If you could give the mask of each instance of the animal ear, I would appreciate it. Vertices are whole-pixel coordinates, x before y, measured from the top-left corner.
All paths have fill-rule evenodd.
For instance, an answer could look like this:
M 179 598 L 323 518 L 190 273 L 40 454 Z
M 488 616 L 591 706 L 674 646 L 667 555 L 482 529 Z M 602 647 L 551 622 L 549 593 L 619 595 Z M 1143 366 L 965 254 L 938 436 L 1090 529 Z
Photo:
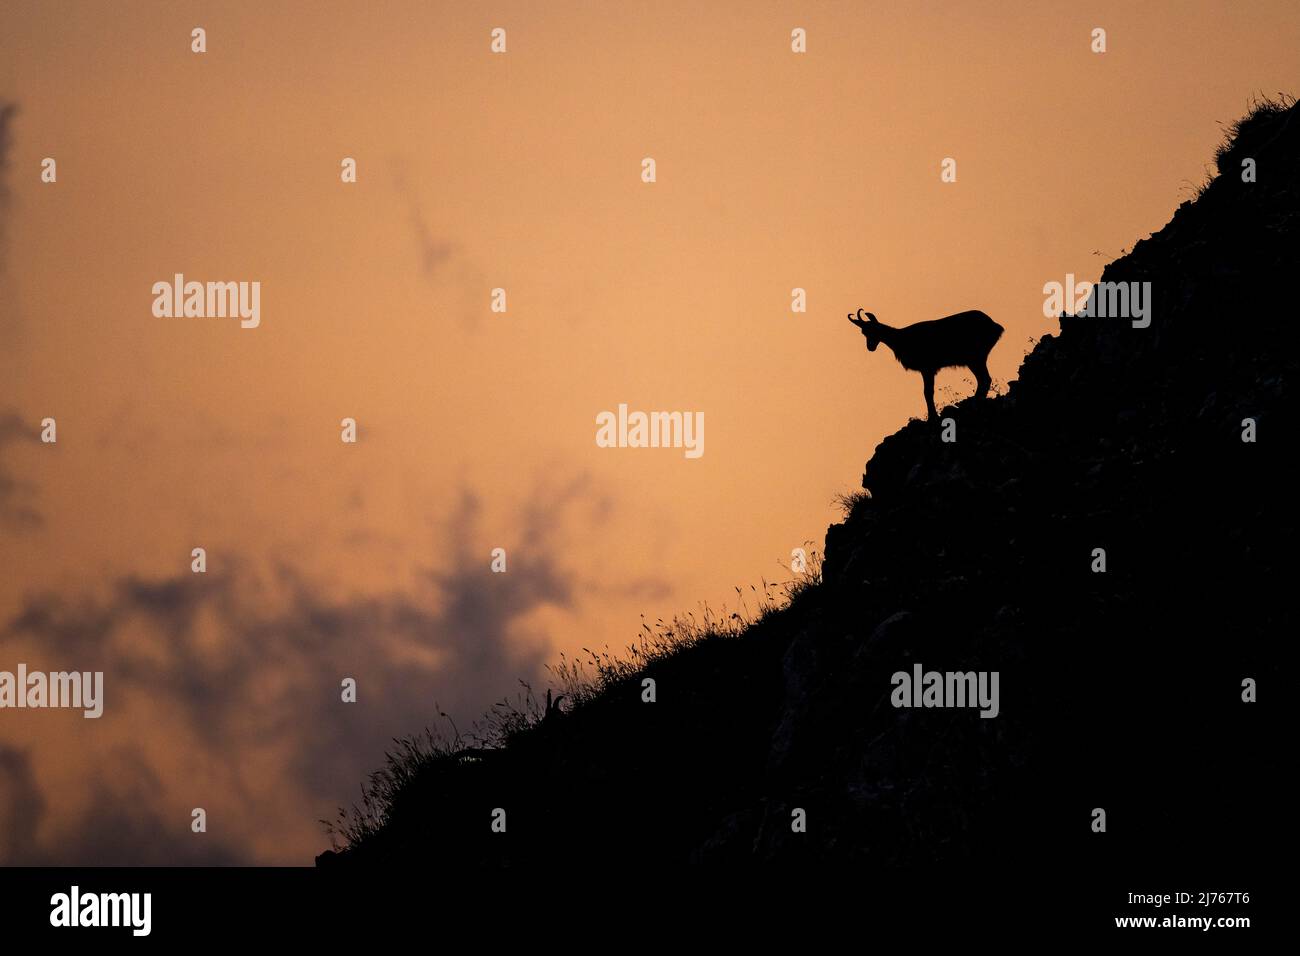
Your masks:
M 876 324 L 877 320 L 874 314 L 868 312 L 866 314 L 868 322 L 872 324 Z

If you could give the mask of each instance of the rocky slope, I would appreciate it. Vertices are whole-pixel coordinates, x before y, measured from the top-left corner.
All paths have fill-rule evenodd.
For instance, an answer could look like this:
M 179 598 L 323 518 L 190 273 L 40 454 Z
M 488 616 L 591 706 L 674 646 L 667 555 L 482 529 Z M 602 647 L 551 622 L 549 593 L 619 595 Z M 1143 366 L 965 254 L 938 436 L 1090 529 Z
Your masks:
M 1218 159 L 1220 175 L 1161 230 L 1105 269 L 1103 281 L 1152 283 L 1152 322 L 1143 330 L 1122 319 L 1062 318 L 1061 333 L 1038 342 L 1006 397 L 951 406 L 957 441 L 916 420 L 882 442 L 866 467 L 863 498 L 827 533 L 823 581 L 737 637 L 705 641 L 660 660 L 577 707 L 520 729 L 499 749 L 408 760 L 377 829 L 318 863 L 564 864 L 735 861 L 834 861 L 870 870 L 974 867 L 973 873 L 1175 874 L 1227 881 L 1272 841 L 1284 756 L 1278 722 L 1284 687 L 1283 649 L 1297 632 L 1292 587 L 1297 510 L 1290 454 L 1295 435 L 1296 309 L 1289 286 L 1300 273 L 1300 118 L 1295 107 L 1265 107 L 1243 121 Z M 902 709 L 891 705 L 891 675 L 920 663 L 926 670 L 999 672 L 999 715 L 987 720 L 971 709 Z M 507 834 L 491 833 L 489 813 L 507 809 Z M 1258 182 L 1241 182 L 1241 159 L 1257 161 Z M 1245 678 L 1258 681 L 1259 702 L 1242 702 Z M 641 701 L 644 676 L 656 680 L 657 702 Z M 1092 832 L 1094 808 L 1106 810 L 1106 833 Z M 1257 442 L 1242 442 L 1246 418 L 1256 420 Z M 796 807 L 806 811 L 806 833 L 791 828 Z M 1093 571 L 1095 548 L 1105 549 L 1106 571 Z

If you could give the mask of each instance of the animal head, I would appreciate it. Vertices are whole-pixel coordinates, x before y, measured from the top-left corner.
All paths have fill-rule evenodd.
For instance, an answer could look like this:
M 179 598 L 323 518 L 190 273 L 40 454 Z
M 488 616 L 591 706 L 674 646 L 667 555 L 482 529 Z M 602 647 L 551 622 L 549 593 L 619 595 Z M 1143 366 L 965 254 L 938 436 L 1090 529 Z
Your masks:
M 864 310 L 860 308 L 857 312 L 857 315 L 849 314 L 848 319 L 861 330 L 866 339 L 868 351 L 875 351 L 880 341 L 879 328 L 876 317 L 871 313 L 865 312 L 866 320 L 863 320 Z

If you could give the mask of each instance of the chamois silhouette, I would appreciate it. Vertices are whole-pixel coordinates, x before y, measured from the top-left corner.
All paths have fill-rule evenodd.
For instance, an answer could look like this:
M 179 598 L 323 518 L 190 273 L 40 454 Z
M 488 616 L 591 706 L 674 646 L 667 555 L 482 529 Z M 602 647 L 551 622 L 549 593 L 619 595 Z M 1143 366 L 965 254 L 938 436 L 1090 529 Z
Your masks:
M 557 718 L 564 715 L 564 711 L 560 707 L 560 702 L 564 700 L 567 695 L 562 694 L 552 700 L 552 691 L 548 689 L 546 695 L 546 699 L 545 710 L 541 719 L 542 724 L 549 725 Z
M 1003 327 L 980 310 L 971 310 L 932 320 L 897 328 L 880 323 L 874 314 L 867 312 L 865 322 L 861 307 L 856 316 L 849 314 L 847 318 L 863 332 L 869 351 L 874 351 L 881 341 L 890 347 L 899 363 L 906 369 L 919 372 L 922 376 L 929 421 L 937 417 L 933 396 L 935 374 L 941 369 L 951 367 L 968 367 L 974 375 L 977 383 L 976 397 L 984 398 L 992 382 L 986 364 L 989 353 L 1004 331 Z

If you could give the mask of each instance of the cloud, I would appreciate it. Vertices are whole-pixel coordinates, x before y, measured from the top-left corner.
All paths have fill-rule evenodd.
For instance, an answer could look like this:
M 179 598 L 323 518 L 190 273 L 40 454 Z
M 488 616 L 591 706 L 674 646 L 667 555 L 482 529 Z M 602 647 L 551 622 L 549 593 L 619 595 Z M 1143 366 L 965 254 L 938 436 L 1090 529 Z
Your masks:
M 162 782 L 139 753 L 124 747 L 111 754 L 111 774 L 98 764 L 86 773 L 85 787 L 87 798 L 81 810 L 65 820 L 50 821 L 47 803 L 36 783 L 29 752 L 0 746 L 0 821 L 9 837 L 9 843 L 0 842 L 0 860 L 11 866 L 73 866 L 102 861 L 154 866 L 233 865 L 243 862 L 240 853 L 217 834 L 194 834 L 189 828 L 189 814 L 178 814 L 171 820 L 163 818 L 154 796 Z M 51 828 L 39 843 L 35 835 L 43 826 Z
M 410 185 L 402 168 L 394 162 L 393 171 L 395 188 L 407 208 L 408 219 L 413 231 L 420 257 L 419 261 L 422 274 L 429 279 L 437 278 L 442 268 L 452 257 L 457 248 L 454 244 L 435 235 L 430 225 L 418 196 Z
M 400 200 L 405 207 L 416 248 L 420 275 L 431 284 L 437 286 L 442 308 L 450 314 L 458 315 L 463 326 L 470 331 L 480 328 L 487 314 L 489 283 L 481 267 L 464 254 L 459 244 L 436 233 L 416 188 L 412 186 L 401 161 L 393 159 L 390 163 L 394 186 Z
M 6 446 L 25 441 L 39 442 L 39 431 L 25 422 L 14 409 L 0 412 L 0 529 L 14 531 L 29 531 L 41 526 L 43 522 L 42 516 L 29 502 L 32 490 L 30 484 L 21 481 L 13 476 L 5 462 Z
M 17 104 L 0 101 L 0 329 L 5 351 L 11 355 L 17 350 L 20 336 L 20 315 L 17 297 L 12 288 L 12 282 L 7 273 L 10 192 L 8 184 L 9 166 L 9 154 L 14 143 L 13 122 L 17 112 Z
M 8 155 L 13 143 L 12 123 L 17 113 L 17 105 L 13 103 L 0 102 L 0 208 L 4 208 L 7 203 L 9 196 L 7 181 L 9 166 Z M 3 221 L 0 221 L 0 237 L 3 236 Z M 4 247 L 0 245 L 0 253 Z M 4 259 L 0 257 L 0 265 Z
M 446 527 L 448 565 L 427 571 L 417 592 L 339 597 L 284 565 L 257 572 L 248 563 L 224 558 L 225 571 L 158 578 L 121 577 L 98 593 L 73 599 L 50 593 L 30 597 L 0 635 L 0 646 L 40 648 L 41 667 L 105 671 L 105 719 L 124 715 L 120 727 L 147 728 L 146 734 L 107 745 L 94 727 L 84 741 L 43 740 L 35 757 L 58 761 L 64 773 L 83 759 L 94 767 L 83 774 L 92 809 L 54 821 L 33 772 L 31 750 L 0 749 L 0 776 L 8 778 L 8 817 L 42 826 L 39 843 L 0 844 L 9 862 L 104 864 L 247 862 L 304 863 L 327 842 L 317 820 L 358 796 L 360 783 L 380 762 L 392 739 L 430 727 L 444 710 L 463 728 L 525 680 L 542 683 L 552 645 L 534 619 L 540 610 L 573 609 L 576 579 L 564 566 L 562 541 L 578 507 L 590 503 L 595 515 L 608 506 L 581 480 L 539 490 L 518 517 L 507 574 L 491 573 L 476 497 L 466 492 Z M 197 838 L 187 832 L 190 807 L 209 807 L 210 831 Z M 357 703 L 342 703 L 339 684 L 345 676 L 357 680 Z M 270 840 L 281 828 L 297 826 L 297 840 Z
M 35 845 L 35 834 L 45 814 L 45 801 L 36 783 L 30 757 L 31 752 L 0 744 L 0 861 L 18 864 L 32 856 Z

